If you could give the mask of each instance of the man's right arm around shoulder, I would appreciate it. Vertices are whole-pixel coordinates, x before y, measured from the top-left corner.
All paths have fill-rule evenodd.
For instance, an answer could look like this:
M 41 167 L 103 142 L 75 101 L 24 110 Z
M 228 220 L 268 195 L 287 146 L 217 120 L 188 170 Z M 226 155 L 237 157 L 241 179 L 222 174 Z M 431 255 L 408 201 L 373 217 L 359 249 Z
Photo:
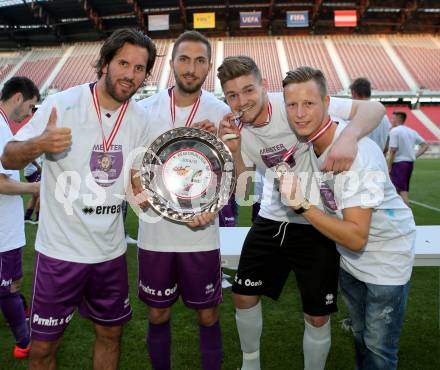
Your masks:
M 56 108 L 52 108 L 47 124 L 43 132 L 39 135 L 24 141 L 12 141 L 7 144 L 1 157 L 0 160 L 4 168 L 9 169 L 21 169 L 44 153 L 53 154 L 58 154 L 63 152 L 70 147 L 72 142 L 71 129 L 69 128 L 60 128 L 56 126 L 57 116 Z M 27 124 L 32 124 L 32 119 L 31 121 Z

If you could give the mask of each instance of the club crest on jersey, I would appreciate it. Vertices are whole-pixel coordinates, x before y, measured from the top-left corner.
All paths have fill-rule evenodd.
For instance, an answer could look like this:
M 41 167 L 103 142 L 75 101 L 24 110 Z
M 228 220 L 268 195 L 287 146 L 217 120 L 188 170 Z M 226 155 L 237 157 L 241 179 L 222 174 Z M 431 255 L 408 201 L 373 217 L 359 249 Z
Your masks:
M 328 305 L 333 304 L 334 299 L 334 295 L 330 293 L 326 295 L 325 300 L 326 298 L 326 303 L 324 304 Z
M 95 145 L 92 151 L 90 159 L 90 169 L 94 179 L 97 184 L 103 187 L 108 187 L 115 183 L 121 173 L 123 166 L 123 154 L 121 145 L 112 145 L 109 151 L 103 151 L 102 145 Z
M 283 158 L 287 151 L 286 147 L 282 143 L 271 147 L 260 149 L 260 154 L 261 158 L 267 167 L 271 168 L 277 165 L 281 162 L 283 162 Z M 291 166 L 289 167 L 294 167 L 296 163 L 292 155 L 285 161 Z

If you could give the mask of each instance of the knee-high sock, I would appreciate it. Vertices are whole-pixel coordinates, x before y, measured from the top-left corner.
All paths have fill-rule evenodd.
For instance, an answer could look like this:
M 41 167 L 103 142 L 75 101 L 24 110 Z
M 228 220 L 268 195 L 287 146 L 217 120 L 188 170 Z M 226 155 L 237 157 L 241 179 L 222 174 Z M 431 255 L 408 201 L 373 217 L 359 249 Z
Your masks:
M 251 308 L 247 309 L 236 309 L 236 323 L 240 339 L 241 347 L 243 354 L 243 361 L 242 370 L 260 370 L 260 339 L 262 331 L 263 320 L 262 319 L 262 315 L 261 300 L 258 304 Z
M 202 367 L 203 370 L 220 370 L 223 355 L 222 348 L 221 327 L 218 320 L 215 324 L 209 327 L 199 325 L 200 348 Z
M 165 323 L 161 324 L 153 324 L 149 321 L 149 325 L 147 337 L 147 346 L 151 361 L 152 367 L 155 370 L 171 370 L 171 331 L 170 320 Z
M 326 361 L 331 345 L 331 329 L 330 318 L 327 323 L 319 328 L 312 325 L 305 320 L 305 328 L 303 340 L 304 364 L 304 370 L 324 370 Z
M 0 298 L 0 303 L 1 309 L 6 320 L 9 324 L 15 338 L 17 345 L 21 348 L 26 348 L 29 344 L 30 340 L 28 326 L 26 322 L 25 314 L 23 304 L 21 299 L 19 293 L 11 293 L 10 295 L 4 296 Z

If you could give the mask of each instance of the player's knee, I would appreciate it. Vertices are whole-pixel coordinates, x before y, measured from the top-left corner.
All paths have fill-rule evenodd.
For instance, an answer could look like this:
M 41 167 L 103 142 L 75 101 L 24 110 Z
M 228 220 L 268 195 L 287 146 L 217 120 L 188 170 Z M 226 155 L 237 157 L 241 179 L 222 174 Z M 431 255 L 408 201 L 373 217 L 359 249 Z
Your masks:
M 162 324 L 170 320 L 171 314 L 171 309 L 169 308 L 154 308 L 150 307 L 149 310 L 148 317 L 149 321 L 153 324 L 158 325 Z
M 253 307 L 258 304 L 259 300 L 259 296 L 249 296 L 238 294 L 233 293 L 233 299 L 235 307 L 241 309 L 248 309 Z
M 315 316 L 305 315 L 305 318 L 308 323 L 317 328 L 324 326 L 328 321 L 329 320 L 329 316 Z
M 213 309 L 198 310 L 198 320 L 200 325 L 203 326 L 208 327 L 212 326 L 218 321 L 219 317 L 219 313 L 217 309 L 215 308 L 211 308 Z
M 58 341 L 42 341 L 32 340 L 31 344 L 30 359 L 31 362 L 40 363 L 44 363 L 54 358 L 55 358 L 57 348 L 58 344 Z
M 96 335 L 97 339 L 101 341 L 112 342 L 119 342 L 122 336 L 122 327 L 121 325 L 110 327 L 103 326 L 99 325 L 95 325 L 96 331 Z

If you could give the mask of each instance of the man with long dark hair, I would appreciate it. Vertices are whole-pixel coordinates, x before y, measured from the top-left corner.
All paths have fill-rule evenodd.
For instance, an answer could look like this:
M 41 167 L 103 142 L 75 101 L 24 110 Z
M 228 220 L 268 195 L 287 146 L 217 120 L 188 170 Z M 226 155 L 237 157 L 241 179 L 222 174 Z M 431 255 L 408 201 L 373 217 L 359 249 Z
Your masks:
M 128 280 L 125 256 L 126 246 L 121 210 L 122 196 L 125 192 L 123 164 L 129 153 L 149 140 L 148 120 L 141 108 L 131 99 L 152 69 L 157 54 L 152 40 L 137 30 L 121 29 L 114 32 L 103 44 L 96 67 L 98 82 L 77 86 L 47 98 L 31 120 L 6 147 L 1 161 L 6 168 L 21 168 L 44 153 L 46 157 L 42 179 L 40 223 L 36 239 L 36 256 L 31 318 L 32 349 L 30 359 L 30 369 L 56 369 L 56 354 L 61 338 L 77 307 L 80 313 L 95 324 L 96 338 L 93 362 L 93 369 L 117 369 L 119 360 L 122 325 L 132 317 L 128 294 Z

